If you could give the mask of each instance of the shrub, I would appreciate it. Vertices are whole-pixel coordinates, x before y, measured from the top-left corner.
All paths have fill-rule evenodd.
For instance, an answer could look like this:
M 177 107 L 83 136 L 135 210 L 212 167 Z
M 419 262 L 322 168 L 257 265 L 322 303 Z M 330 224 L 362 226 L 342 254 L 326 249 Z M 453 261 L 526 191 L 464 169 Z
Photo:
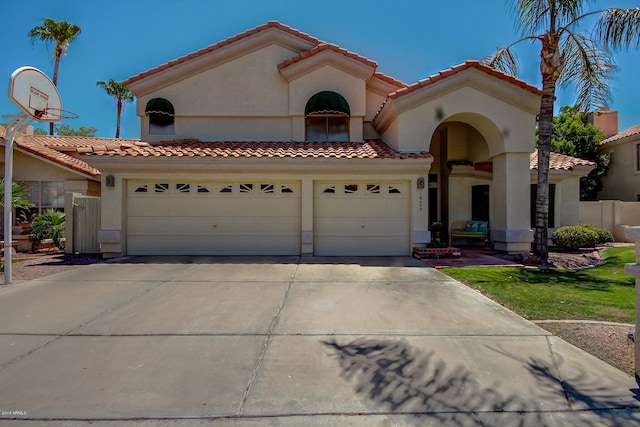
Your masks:
M 65 213 L 51 209 L 46 209 L 34 219 L 28 228 L 29 239 L 36 245 L 47 239 L 51 239 L 58 248 L 62 249 L 61 241 L 65 234 Z
M 596 227 L 593 225 L 588 224 L 582 226 L 585 227 L 593 231 L 597 234 L 598 238 L 598 243 L 596 244 L 602 244 L 607 243 L 614 242 L 614 238 L 612 233 L 610 231 L 600 228 Z
M 581 225 L 577 226 L 565 226 L 560 228 L 553 232 L 552 239 L 554 245 L 561 247 L 565 249 L 574 250 L 581 248 L 593 248 L 600 244 L 614 241 L 613 240 L 613 236 L 609 231 L 598 228 L 592 225 Z

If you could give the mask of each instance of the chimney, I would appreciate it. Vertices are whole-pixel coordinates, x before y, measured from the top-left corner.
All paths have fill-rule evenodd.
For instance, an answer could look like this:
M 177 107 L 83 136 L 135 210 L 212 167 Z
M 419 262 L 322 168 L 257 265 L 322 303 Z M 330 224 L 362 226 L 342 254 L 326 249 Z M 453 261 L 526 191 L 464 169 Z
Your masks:
M 588 121 L 603 132 L 605 139 L 618 134 L 618 111 L 611 111 L 606 108 L 598 110 L 589 114 L 589 118 Z

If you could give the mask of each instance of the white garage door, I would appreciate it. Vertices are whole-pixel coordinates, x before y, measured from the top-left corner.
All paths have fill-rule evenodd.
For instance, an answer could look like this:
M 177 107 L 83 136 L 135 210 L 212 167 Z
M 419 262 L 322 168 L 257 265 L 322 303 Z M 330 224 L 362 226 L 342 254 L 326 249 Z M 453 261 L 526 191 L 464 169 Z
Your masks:
M 167 254 L 274 255 L 296 255 L 300 253 L 300 184 L 295 182 L 214 182 L 129 181 L 127 193 L 127 254 L 134 255 Z
M 409 184 L 404 182 L 391 183 L 368 181 L 366 182 L 317 182 L 314 189 L 314 254 L 319 255 L 409 255 Z

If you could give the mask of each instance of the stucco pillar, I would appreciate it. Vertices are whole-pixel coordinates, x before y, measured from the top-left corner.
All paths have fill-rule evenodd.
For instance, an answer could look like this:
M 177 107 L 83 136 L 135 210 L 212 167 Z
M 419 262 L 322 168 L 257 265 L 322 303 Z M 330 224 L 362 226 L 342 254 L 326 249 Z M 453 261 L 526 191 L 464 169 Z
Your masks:
M 312 178 L 306 177 L 302 179 L 301 188 L 301 255 L 306 256 L 312 256 L 314 251 L 313 246 L 313 240 L 314 208 L 313 204 L 314 200 L 314 182 Z
M 533 232 L 530 226 L 530 176 L 529 171 L 530 157 L 529 153 L 505 153 L 493 158 L 493 180 L 491 202 L 493 214 L 490 233 L 496 249 L 513 253 L 518 252 L 529 252 L 533 238 Z
M 98 241 L 103 257 L 110 258 L 122 256 L 126 253 L 126 244 L 125 240 L 126 232 L 124 224 L 126 207 L 126 181 L 121 176 L 115 175 L 112 186 L 107 186 L 105 181 L 107 176 L 112 176 L 109 174 L 103 174 L 102 181 L 101 204 L 101 227 L 98 232 Z
M 636 292 L 635 297 L 636 315 L 635 338 L 635 376 L 637 381 L 640 381 L 640 341 L 638 338 L 637 334 L 640 329 L 640 293 L 638 290 L 640 286 L 640 226 L 635 226 L 631 227 L 626 227 L 625 234 L 626 238 L 635 242 L 636 254 L 636 264 L 625 264 L 625 273 L 636 277 Z
M 431 241 L 431 237 L 429 229 L 429 221 L 435 222 L 435 219 L 428 218 L 429 207 L 428 204 L 428 174 L 414 178 L 411 182 L 412 204 L 412 246 L 423 246 Z

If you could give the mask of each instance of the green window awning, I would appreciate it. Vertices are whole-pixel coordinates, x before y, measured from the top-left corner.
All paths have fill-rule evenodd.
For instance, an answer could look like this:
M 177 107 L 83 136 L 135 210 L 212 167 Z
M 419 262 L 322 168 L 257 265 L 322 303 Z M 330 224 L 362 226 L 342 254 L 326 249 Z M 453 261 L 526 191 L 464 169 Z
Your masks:
M 145 111 L 146 114 L 162 114 L 173 117 L 175 113 L 173 105 L 168 100 L 161 98 L 154 98 L 149 101 L 146 106 Z
M 329 91 L 322 91 L 312 96 L 307 103 L 305 110 L 305 118 L 311 115 L 326 114 L 337 114 L 344 115 L 348 117 L 350 116 L 350 109 L 348 104 L 344 97 L 335 92 Z

